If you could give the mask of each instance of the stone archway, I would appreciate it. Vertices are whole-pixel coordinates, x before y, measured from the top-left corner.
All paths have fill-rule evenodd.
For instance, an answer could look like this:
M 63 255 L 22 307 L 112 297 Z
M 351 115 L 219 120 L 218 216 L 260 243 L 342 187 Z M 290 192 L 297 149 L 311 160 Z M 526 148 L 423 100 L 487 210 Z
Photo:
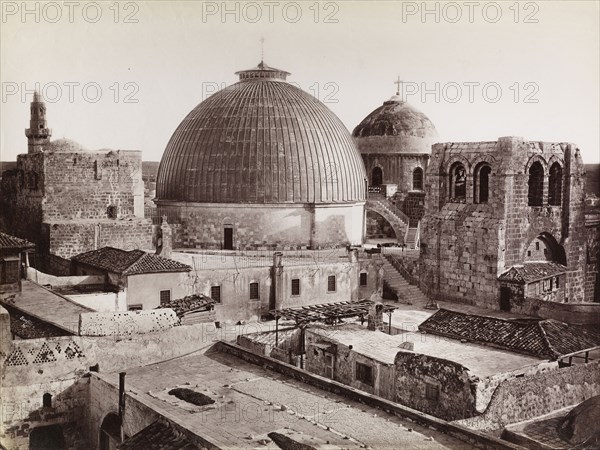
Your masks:
M 117 446 L 121 441 L 121 436 L 120 432 L 121 426 L 121 421 L 119 416 L 114 413 L 109 413 L 104 419 L 100 428 L 99 443 L 99 450 L 116 450 Z
M 409 218 L 403 213 L 393 204 L 384 198 L 372 198 L 374 197 L 368 199 L 365 205 L 365 208 L 367 212 L 371 211 L 381 216 L 389 223 L 395 234 L 398 242 L 403 243 L 409 225 Z
M 525 252 L 524 257 L 524 261 L 545 261 L 554 262 L 566 266 L 567 264 L 566 253 L 564 247 L 560 245 L 551 233 L 546 232 L 542 232 L 530 242 Z

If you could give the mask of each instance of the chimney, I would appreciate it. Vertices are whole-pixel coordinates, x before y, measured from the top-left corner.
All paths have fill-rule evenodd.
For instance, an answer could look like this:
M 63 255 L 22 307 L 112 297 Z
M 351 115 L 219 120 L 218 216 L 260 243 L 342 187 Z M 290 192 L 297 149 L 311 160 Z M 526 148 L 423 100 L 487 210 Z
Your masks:
M 124 425 L 125 403 L 125 378 L 126 372 L 119 372 L 119 400 L 118 407 L 120 422 L 120 435 L 121 433 L 120 439 L 123 443 L 125 434 L 124 433 Z

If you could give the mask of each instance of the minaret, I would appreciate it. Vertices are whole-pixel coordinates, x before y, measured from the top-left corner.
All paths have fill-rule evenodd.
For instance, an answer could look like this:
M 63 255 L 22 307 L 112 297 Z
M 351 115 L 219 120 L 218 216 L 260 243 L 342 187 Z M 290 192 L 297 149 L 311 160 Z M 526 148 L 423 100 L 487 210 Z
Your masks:
M 51 129 L 47 128 L 46 119 L 46 107 L 40 94 L 35 90 L 33 100 L 30 105 L 30 128 L 25 130 L 25 134 L 28 139 L 28 153 L 38 153 L 43 151 L 43 145 L 48 144 L 52 133 Z

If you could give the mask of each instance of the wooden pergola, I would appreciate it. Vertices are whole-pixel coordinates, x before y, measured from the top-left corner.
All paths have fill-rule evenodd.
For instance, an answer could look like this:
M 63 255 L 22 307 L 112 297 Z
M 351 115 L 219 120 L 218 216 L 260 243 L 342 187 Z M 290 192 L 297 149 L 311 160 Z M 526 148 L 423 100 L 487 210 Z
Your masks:
M 367 299 L 356 301 L 348 301 L 287 308 L 269 311 L 275 318 L 276 323 L 275 334 L 275 345 L 278 346 L 278 330 L 279 319 L 290 320 L 295 321 L 295 325 L 303 330 L 307 324 L 314 322 L 322 322 L 326 324 L 334 325 L 340 322 L 344 318 L 359 317 L 362 324 L 368 315 L 369 311 L 376 302 Z M 389 331 L 391 334 L 391 315 L 397 306 L 382 303 L 383 312 L 388 314 Z

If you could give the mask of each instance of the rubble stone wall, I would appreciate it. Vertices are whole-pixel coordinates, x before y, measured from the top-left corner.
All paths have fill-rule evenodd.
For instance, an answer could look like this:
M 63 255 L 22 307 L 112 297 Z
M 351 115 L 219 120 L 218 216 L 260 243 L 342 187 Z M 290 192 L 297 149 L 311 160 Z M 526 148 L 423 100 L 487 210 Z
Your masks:
M 533 375 L 520 378 L 512 378 L 501 383 L 494 393 L 488 407 L 483 415 L 478 416 L 456 422 L 474 430 L 485 431 L 499 430 L 510 424 L 534 418 L 571 405 L 575 405 L 587 399 L 600 394 L 600 361 L 586 364 L 577 364 L 572 366 L 546 371 Z

